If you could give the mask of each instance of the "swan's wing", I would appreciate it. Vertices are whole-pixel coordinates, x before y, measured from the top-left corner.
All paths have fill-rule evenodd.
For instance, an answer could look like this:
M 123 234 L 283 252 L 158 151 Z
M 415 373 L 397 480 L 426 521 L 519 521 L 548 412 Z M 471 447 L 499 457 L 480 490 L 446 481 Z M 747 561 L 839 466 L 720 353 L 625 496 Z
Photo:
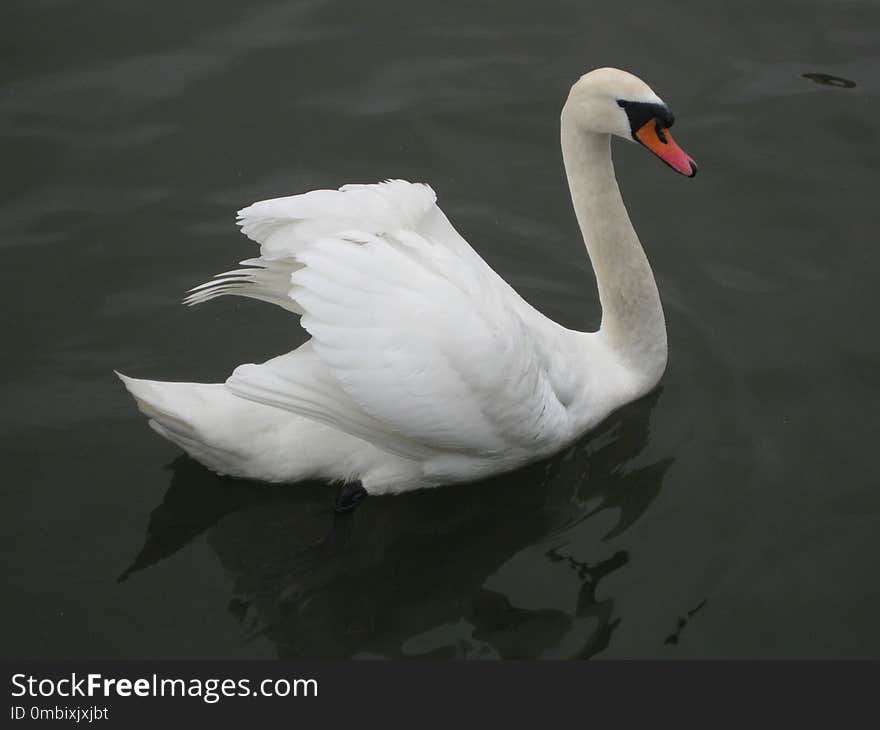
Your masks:
M 378 235 L 358 230 L 322 239 L 305 247 L 296 257 L 301 267 L 293 273 L 290 295 L 304 313 L 302 324 L 312 336 L 311 348 L 323 367 L 320 377 L 335 385 L 332 397 L 311 396 L 307 388 L 296 394 L 286 383 L 297 376 L 294 363 L 281 361 L 239 367 L 227 383 L 239 395 L 317 418 L 396 453 L 414 456 L 420 451 L 450 451 L 484 455 L 524 448 L 532 452 L 559 441 L 569 429 L 566 411 L 553 388 L 549 373 L 553 355 L 546 343 L 555 336 L 555 325 L 547 321 L 547 331 L 539 331 L 519 313 L 526 304 L 465 244 L 431 240 L 411 229 Z
M 377 184 L 348 184 L 337 190 L 317 190 L 298 195 L 258 202 L 238 211 L 238 224 L 244 234 L 260 245 L 261 257 L 268 260 L 297 256 L 305 247 L 317 239 L 353 229 L 371 233 L 416 228 L 423 217 L 436 201 L 436 194 L 428 185 L 400 180 L 388 180 Z
M 400 180 L 389 180 L 382 183 L 362 185 L 347 185 L 337 190 L 317 190 L 298 195 L 257 202 L 239 211 L 237 222 L 244 234 L 260 245 L 260 256 L 240 262 L 246 267 L 217 274 L 212 280 L 192 289 L 184 301 L 189 305 L 198 304 L 223 295 L 231 294 L 265 301 L 295 312 L 300 311 L 288 296 L 290 275 L 300 266 L 295 257 L 316 240 L 352 229 L 374 234 L 401 229 L 417 229 L 430 210 L 435 209 L 436 194 L 429 186 Z
M 432 449 L 415 442 L 396 432 L 358 407 L 351 399 L 315 352 L 314 341 L 310 340 L 292 352 L 274 358 L 260 365 L 245 365 L 237 368 L 227 383 L 233 393 L 246 399 L 296 413 L 302 416 L 322 422 L 373 443 L 383 449 L 407 458 L 419 460 L 431 455 Z

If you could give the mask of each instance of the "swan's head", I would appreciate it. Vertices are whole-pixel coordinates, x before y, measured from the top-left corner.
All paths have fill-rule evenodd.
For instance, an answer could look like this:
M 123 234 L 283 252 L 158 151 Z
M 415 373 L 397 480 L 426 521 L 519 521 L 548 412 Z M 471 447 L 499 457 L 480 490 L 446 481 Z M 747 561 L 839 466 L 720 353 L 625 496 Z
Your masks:
M 639 78 L 625 71 L 612 68 L 600 68 L 585 74 L 573 85 L 565 107 L 584 131 L 612 134 L 641 144 L 678 172 L 689 177 L 696 175 L 698 165 L 676 144 L 668 130 L 674 124 L 674 116 L 664 102 Z

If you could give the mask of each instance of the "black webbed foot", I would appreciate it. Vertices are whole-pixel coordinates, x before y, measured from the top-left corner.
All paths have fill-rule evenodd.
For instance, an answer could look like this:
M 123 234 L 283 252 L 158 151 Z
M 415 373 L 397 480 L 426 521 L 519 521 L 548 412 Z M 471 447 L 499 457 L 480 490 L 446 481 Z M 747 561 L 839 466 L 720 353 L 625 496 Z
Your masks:
M 335 512 L 339 514 L 353 511 L 367 496 L 367 492 L 363 487 L 360 482 L 350 482 L 342 485 L 337 496 L 335 507 Z

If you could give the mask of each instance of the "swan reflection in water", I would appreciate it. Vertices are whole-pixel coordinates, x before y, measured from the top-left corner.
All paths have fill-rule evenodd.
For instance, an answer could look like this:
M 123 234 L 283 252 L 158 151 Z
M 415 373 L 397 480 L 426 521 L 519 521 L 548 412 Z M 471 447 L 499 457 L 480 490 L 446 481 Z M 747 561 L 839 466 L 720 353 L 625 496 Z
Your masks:
M 485 482 L 369 499 L 352 514 L 333 514 L 334 488 L 315 483 L 273 487 L 218 477 L 184 456 L 171 463 L 172 479 L 162 502 L 151 514 L 144 546 L 120 579 L 125 579 L 177 552 L 202 532 L 235 584 L 229 609 L 248 637 L 262 635 L 274 643 L 279 657 L 348 657 L 585 658 L 605 649 L 618 626 L 613 597 L 600 598 L 597 591 L 604 577 L 625 567 L 630 558 L 624 549 L 611 550 L 602 541 L 618 537 L 645 512 L 660 491 L 671 457 L 643 465 L 638 458 L 649 441 L 651 413 L 661 394 L 657 392 L 624 408 L 572 448 L 554 458 Z M 586 561 L 573 555 L 572 540 L 601 528 L 616 512 L 616 523 L 593 541 L 595 557 Z

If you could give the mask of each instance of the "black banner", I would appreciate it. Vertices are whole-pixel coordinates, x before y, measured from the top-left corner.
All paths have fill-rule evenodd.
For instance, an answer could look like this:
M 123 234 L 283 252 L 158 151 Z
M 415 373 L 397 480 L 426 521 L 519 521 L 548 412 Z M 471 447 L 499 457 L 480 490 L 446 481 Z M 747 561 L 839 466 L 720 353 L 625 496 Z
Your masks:
M 711 727 L 747 723 L 846 722 L 859 718 L 872 702 L 880 665 L 874 662 L 550 662 L 460 663 L 418 662 L 272 662 L 130 661 L 50 662 L 3 661 L 8 697 L 4 726 L 25 728 L 33 723 L 50 721 L 81 727 L 179 727 L 191 722 L 200 726 L 321 727 L 342 722 L 380 723 L 384 727 L 468 727 L 481 724 L 535 727 L 603 722 L 627 726 L 636 722 L 677 722 Z

